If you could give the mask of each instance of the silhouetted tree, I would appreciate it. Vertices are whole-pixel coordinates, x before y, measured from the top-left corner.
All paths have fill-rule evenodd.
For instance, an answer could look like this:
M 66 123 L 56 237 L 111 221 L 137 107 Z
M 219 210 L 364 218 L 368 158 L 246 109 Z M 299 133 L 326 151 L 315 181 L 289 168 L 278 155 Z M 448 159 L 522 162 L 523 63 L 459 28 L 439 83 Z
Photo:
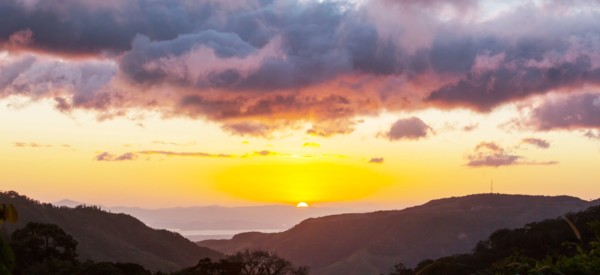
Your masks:
M 414 274 L 414 271 L 412 269 L 408 268 L 403 264 L 402 263 L 398 263 L 393 267 L 393 271 L 388 275 L 410 275 Z
M 289 261 L 279 257 L 276 254 L 264 251 L 253 251 L 245 250 L 234 254 L 215 262 L 208 258 L 200 260 L 196 266 L 182 270 L 173 274 L 178 275 L 304 275 L 308 274 L 308 267 L 296 267 Z
M 255 251 L 245 250 L 232 255 L 227 258 L 230 262 L 242 263 L 242 270 L 240 274 L 245 275 L 300 275 L 308 273 L 308 268 L 302 267 L 295 268 L 291 262 L 279 257 L 274 253 L 264 251 L 256 250 Z
M 58 225 L 29 222 L 24 228 L 17 230 L 12 234 L 10 244 L 15 254 L 16 262 L 15 273 L 25 272 L 27 270 L 36 268 L 46 268 L 39 266 L 44 266 L 61 269 L 66 265 L 70 266 L 75 264 L 77 255 L 76 253 L 77 241 L 71 236 L 64 232 Z

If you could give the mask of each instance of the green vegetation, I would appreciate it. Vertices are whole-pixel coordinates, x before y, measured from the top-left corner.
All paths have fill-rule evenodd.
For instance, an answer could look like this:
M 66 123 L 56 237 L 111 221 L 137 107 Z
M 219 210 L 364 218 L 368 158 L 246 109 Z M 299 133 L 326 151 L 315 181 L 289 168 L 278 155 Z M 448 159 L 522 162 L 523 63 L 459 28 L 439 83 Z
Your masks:
M 401 264 L 396 265 L 390 275 L 402 275 L 417 274 L 421 275 L 434 274 L 575 274 L 600 274 L 600 207 L 592 207 L 584 211 L 574 214 L 569 214 L 562 218 L 552 219 L 529 224 L 522 228 L 512 230 L 504 229 L 496 231 L 487 239 L 478 243 L 471 254 L 460 254 L 435 260 L 425 260 L 418 264 L 414 269 L 410 269 Z

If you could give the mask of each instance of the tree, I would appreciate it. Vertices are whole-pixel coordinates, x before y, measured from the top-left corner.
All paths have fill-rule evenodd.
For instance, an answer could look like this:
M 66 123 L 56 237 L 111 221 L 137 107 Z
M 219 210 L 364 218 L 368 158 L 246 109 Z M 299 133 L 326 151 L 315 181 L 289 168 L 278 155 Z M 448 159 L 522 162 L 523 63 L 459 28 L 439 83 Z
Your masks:
M 14 254 L 11 248 L 8 244 L 7 239 L 6 241 L 3 233 L 0 237 L 0 275 L 9 274 L 13 268 L 15 264 L 15 259 Z M 15 207 L 11 204 L 2 203 L 0 206 L 0 224 L 1 224 L 7 221 L 11 223 L 17 223 L 18 215 Z
M 291 262 L 279 257 L 274 253 L 264 251 L 256 250 L 255 251 L 245 250 L 232 255 L 227 258 L 230 262 L 242 263 L 242 272 L 239 274 L 248 275 L 299 275 L 308 274 L 308 268 L 302 267 L 295 268 Z
M 291 262 L 279 257 L 274 253 L 263 251 L 253 251 L 245 250 L 214 262 L 208 258 L 200 260 L 196 266 L 176 272 L 175 275 L 304 275 L 308 274 L 308 268 L 303 266 L 299 267 L 295 267 Z
M 58 225 L 29 222 L 24 228 L 15 231 L 11 236 L 11 245 L 16 257 L 16 270 L 26 269 L 25 268 L 42 264 L 44 265 L 69 264 L 75 264 L 77 255 L 76 253 L 77 241 L 71 236 L 64 232 Z
M 7 221 L 11 223 L 16 223 L 16 222 L 18 218 L 18 214 L 15 207 L 11 204 L 7 204 L 3 203 L 4 204 L 0 204 L 0 223 Z

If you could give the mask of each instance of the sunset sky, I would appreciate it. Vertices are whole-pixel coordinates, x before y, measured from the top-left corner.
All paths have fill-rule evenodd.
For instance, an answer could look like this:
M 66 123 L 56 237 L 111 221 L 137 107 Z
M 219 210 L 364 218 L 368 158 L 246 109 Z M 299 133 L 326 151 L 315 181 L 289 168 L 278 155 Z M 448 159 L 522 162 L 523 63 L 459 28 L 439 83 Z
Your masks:
M 333 205 L 400 207 L 438 198 L 488 192 L 493 179 L 495 192 L 548 195 L 570 195 L 592 200 L 600 196 L 600 0 L 483 1 L 471 0 L 290 1 L 148 0 L 1 0 L 0 5 L 0 190 L 14 190 L 44 202 L 67 198 L 94 204 L 157 207 L 217 204 L 222 205 L 290 204 Z

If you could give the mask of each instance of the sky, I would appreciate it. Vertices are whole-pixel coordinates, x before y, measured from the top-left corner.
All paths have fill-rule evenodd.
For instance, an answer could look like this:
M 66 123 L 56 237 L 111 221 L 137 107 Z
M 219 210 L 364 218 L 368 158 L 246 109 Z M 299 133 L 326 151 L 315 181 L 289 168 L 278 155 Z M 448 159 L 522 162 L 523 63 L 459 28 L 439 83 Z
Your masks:
M 389 208 L 411 205 L 438 198 L 491 192 L 512 194 L 569 195 L 592 200 L 600 197 L 600 24 L 600 0 L 480 1 L 476 0 L 444 1 L 438 0 L 289 1 L 279 0 L 229 1 L 205 0 L 62 0 L 58 1 L 4 0 L 0 4 L 0 189 L 16 191 L 42 201 L 55 201 L 66 198 L 94 204 L 157 207 L 219 204 L 224 205 L 288 204 L 331 205 Z

